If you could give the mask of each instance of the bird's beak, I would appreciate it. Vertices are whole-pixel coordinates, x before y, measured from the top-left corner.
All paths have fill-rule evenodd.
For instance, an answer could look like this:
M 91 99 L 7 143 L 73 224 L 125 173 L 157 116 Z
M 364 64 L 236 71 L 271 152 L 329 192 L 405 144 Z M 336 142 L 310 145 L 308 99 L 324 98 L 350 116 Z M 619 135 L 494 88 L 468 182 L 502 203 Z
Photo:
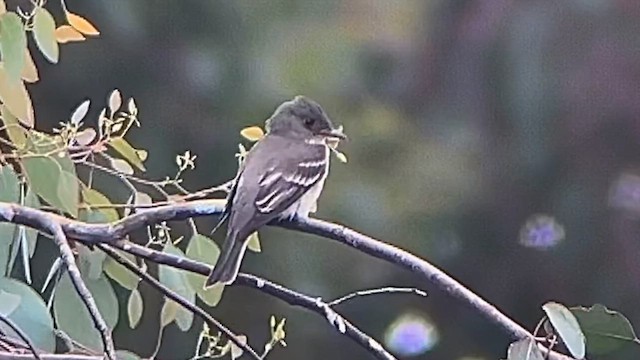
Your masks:
M 338 126 L 340 127 L 327 131 L 322 131 L 321 134 L 322 135 L 328 138 L 332 138 L 342 140 L 348 140 L 348 138 L 346 134 L 344 134 L 342 126 Z

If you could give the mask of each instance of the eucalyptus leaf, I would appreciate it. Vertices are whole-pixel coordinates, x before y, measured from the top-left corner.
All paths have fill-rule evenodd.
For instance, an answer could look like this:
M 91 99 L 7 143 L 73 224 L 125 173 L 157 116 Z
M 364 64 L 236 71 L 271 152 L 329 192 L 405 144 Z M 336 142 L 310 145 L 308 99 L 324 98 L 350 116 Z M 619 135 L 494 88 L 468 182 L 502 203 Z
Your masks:
M 39 7 L 35 11 L 33 22 L 33 35 L 37 46 L 48 61 L 54 64 L 58 62 L 59 52 L 58 44 L 55 35 L 56 25 L 53 17 L 45 8 Z
M 0 276 L 8 275 L 10 271 L 9 267 L 16 255 L 17 251 L 9 251 L 18 244 L 13 244 L 17 229 L 16 225 L 9 223 L 0 223 Z M 10 165 L 5 165 L 0 168 L 0 201 L 10 203 L 18 203 L 20 196 L 20 183 L 17 175 Z
M 60 155 L 54 155 L 50 157 L 38 156 L 22 158 L 22 163 L 31 189 L 49 204 L 76 217 L 78 216 L 79 189 L 78 180 L 75 174 L 75 169 L 72 167 L 73 172 L 69 172 L 62 167 L 67 164 L 64 158 L 69 156 L 65 154 L 61 159 L 53 159 Z
M 136 328 L 141 318 L 144 306 L 143 305 L 143 300 L 141 295 L 138 289 L 134 289 L 130 294 L 128 301 L 127 309 L 128 315 L 129 325 L 131 329 Z
M 196 234 L 190 238 L 186 251 L 186 256 L 191 259 L 202 262 L 212 266 L 218 259 L 220 252 L 219 248 L 213 240 L 201 234 Z M 204 285 L 206 276 L 190 272 L 186 274 L 189 284 L 203 302 L 210 306 L 216 306 L 220 300 L 224 289 L 224 285 L 220 283 L 208 289 L 204 290 Z
M 14 279 L 4 277 L 0 277 L 0 293 L 9 294 L 20 297 L 20 302 L 17 308 L 13 309 L 8 316 L 21 330 L 27 334 L 36 347 L 46 352 L 53 352 L 55 349 L 55 337 L 53 327 L 53 321 L 43 300 L 32 288 L 25 284 Z M 9 336 L 16 337 L 17 335 L 4 324 L 0 322 L 0 329 Z
M 532 339 L 526 338 L 513 343 L 509 345 L 507 360 L 545 360 L 545 356 L 543 354 Z
M 67 272 L 61 278 L 56 288 L 53 308 L 56 321 L 58 327 L 74 340 L 83 345 L 93 350 L 101 352 L 103 351 L 102 341 L 99 332 L 95 329 L 94 324 L 88 311 L 84 303 L 79 296 Z M 119 313 L 118 306 L 118 302 L 114 291 L 108 280 L 103 276 L 95 280 L 84 278 L 85 283 L 92 295 L 100 312 L 109 328 L 113 329 L 117 322 Z
M 158 275 L 159 281 L 191 303 L 195 303 L 196 292 L 188 285 L 187 272 L 165 265 L 159 265 Z M 176 314 L 175 319 L 176 323 L 181 330 L 186 331 L 190 328 L 193 320 L 193 313 L 180 305 L 176 310 Z M 181 251 L 168 241 L 163 250 L 166 253 L 182 257 L 186 257 Z
M 549 302 L 542 306 L 551 323 L 566 346 L 573 356 L 579 359 L 584 358 L 586 352 L 585 337 L 576 318 L 567 307 L 561 304 L 553 302 Z
M 133 165 L 142 171 L 146 170 L 144 166 L 142 161 L 138 155 L 135 148 L 133 148 L 124 138 L 118 137 L 110 140 L 108 144 L 110 146 L 120 154 L 129 164 Z
M 632 347 L 635 351 L 636 357 L 640 356 L 640 341 L 637 337 L 630 321 L 619 312 L 613 311 L 600 304 L 596 304 L 589 308 L 579 307 L 569 309 L 577 319 L 586 337 L 587 350 L 588 354 L 599 355 L 610 353 L 623 347 Z
M 25 59 L 25 50 L 27 46 L 27 40 L 25 30 L 20 16 L 13 12 L 6 12 L 0 16 L 0 49 L 3 65 L 7 75 L 8 80 L 13 83 L 17 83 L 20 79 L 20 74 L 24 65 Z
M 112 279 L 125 288 L 129 290 L 134 290 L 137 288 L 140 278 L 132 272 L 116 261 L 109 257 L 107 257 L 103 265 L 103 269 L 106 274 Z M 135 261 L 135 257 L 128 253 L 123 252 L 119 250 L 115 250 L 120 255 L 132 261 Z

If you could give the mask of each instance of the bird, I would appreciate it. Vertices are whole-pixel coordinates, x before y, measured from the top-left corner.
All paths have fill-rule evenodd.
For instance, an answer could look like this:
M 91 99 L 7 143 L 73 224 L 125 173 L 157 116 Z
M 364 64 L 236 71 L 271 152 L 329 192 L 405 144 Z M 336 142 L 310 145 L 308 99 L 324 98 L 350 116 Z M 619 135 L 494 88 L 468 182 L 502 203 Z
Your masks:
M 249 151 L 239 168 L 228 196 L 222 219 L 228 218 L 227 232 L 218 259 L 204 285 L 205 289 L 219 283 L 227 285 L 235 282 L 248 242 L 249 235 L 276 218 L 284 219 L 307 218 L 309 214 L 316 211 L 316 203 L 322 191 L 329 170 L 330 144 L 347 138 L 340 127 L 335 127 L 327 114 L 318 103 L 304 96 L 299 95 L 277 107 L 274 113 L 265 123 L 266 133 Z

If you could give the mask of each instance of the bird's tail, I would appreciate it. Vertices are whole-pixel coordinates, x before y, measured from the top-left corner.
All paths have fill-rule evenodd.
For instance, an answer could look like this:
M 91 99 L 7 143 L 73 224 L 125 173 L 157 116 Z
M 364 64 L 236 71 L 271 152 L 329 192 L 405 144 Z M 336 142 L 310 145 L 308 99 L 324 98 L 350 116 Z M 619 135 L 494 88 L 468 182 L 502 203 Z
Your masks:
M 230 233 L 226 238 L 219 257 L 204 286 L 205 289 L 210 287 L 219 282 L 226 284 L 231 284 L 236 278 L 239 271 L 242 260 L 248 244 L 246 239 L 237 237 L 237 233 Z

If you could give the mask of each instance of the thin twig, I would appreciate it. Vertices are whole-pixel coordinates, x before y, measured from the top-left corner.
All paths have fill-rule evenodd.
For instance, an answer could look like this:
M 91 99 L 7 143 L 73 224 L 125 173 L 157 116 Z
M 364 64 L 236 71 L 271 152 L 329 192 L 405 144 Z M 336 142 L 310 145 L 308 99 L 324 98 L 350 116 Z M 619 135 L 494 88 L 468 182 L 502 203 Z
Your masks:
M 425 291 L 415 288 L 391 287 L 384 287 L 382 288 L 377 288 L 364 290 L 360 290 L 355 292 L 350 293 L 344 296 L 328 302 L 328 306 L 334 306 L 357 297 L 361 297 L 366 296 L 387 293 L 412 293 L 424 297 L 428 296 Z
M 4 323 L 14 331 L 27 346 L 34 358 L 38 360 L 41 360 L 40 354 L 36 349 L 34 345 L 26 334 L 12 321 L 6 317 L 0 314 L 0 321 Z
M 169 298 L 200 317 L 212 327 L 218 329 L 236 345 L 252 356 L 255 360 L 261 360 L 260 356 L 247 344 L 240 341 L 236 334 L 235 334 L 225 326 L 207 313 L 167 287 L 151 276 L 137 267 L 134 263 L 120 255 L 110 247 L 104 244 L 98 244 L 97 247 L 119 263 L 134 273 Z
M 319 298 L 306 295 L 253 275 L 241 273 L 233 285 L 238 285 L 250 287 L 266 293 L 282 300 L 294 306 L 299 306 L 319 314 L 324 317 L 339 331 L 373 354 L 379 359 L 390 360 L 395 358 L 388 352 L 374 339 L 349 322 L 336 312 L 326 303 Z M 122 240 L 111 243 L 112 246 L 136 256 L 147 259 L 156 263 L 166 265 L 207 276 L 212 269 L 209 265 L 189 259 L 165 253 Z
M 53 239 L 60 250 L 61 259 L 66 266 L 71 281 L 77 292 L 90 314 L 96 328 L 100 332 L 103 345 L 106 356 L 111 360 L 116 360 L 115 349 L 111 335 L 111 332 L 102 316 L 92 295 L 86 286 L 82 278 L 79 270 L 75 262 L 73 253 L 69 245 L 65 234 L 59 223 L 51 222 L 48 230 L 53 235 Z
M 103 356 L 86 355 L 74 354 L 43 354 L 40 356 L 41 360 L 103 360 Z M 0 352 L 0 360 L 29 360 L 34 358 L 32 354 L 20 354 L 8 352 Z

